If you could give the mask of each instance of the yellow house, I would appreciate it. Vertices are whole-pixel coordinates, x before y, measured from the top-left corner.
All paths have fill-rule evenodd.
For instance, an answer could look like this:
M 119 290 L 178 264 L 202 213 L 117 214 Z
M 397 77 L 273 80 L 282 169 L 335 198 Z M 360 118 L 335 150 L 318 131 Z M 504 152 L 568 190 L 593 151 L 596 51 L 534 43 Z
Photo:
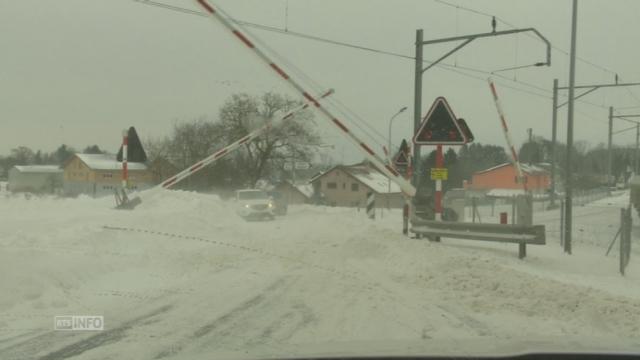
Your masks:
M 122 178 L 122 163 L 116 160 L 116 156 L 111 154 L 84 154 L 76 153 L 63 165 L 63 187 L 65 195 L 70 196 L 76 196 L 80 194 L 86 194 L 95 197 L 107 195 L 113 195 L 116 188 L 121 186 Z M 153 177 L 146 164 L 133 162 L 128 162 L 129 189 L 140 190 L 153 186 Z
M 310 181 L 314 188 L 316 193 L 320 194 L 323 203 L 332 206 L 357 207 L 363 207 L 366 205 L 367 193 L 374 192 L 376 207 L 401 208 L 404 204 L 404 199 L 398 185 L 393 182 L 389 181 L 387 177 L 373 167 L 365 163 L 347 166 L 343 165 L 338 165 L 321 174 L 316 175 Z

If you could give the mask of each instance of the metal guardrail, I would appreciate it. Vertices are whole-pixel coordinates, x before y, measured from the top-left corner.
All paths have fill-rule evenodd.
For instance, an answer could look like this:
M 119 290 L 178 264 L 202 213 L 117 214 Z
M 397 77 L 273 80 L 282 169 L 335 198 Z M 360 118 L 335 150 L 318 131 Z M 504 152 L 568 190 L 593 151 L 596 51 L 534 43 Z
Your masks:
M 526 245 L 546 245 L 545 225 L 524 225 L 473 223 L 445 222 L 415 218 L 411 222 L 412 226 L 410 232 L 432 238 L 442 237 L 457 238 L 471 240 L 490 241 L 506 243 L 514 243 L 519 244 L 519 258 L 524 258 L 526 255 Z

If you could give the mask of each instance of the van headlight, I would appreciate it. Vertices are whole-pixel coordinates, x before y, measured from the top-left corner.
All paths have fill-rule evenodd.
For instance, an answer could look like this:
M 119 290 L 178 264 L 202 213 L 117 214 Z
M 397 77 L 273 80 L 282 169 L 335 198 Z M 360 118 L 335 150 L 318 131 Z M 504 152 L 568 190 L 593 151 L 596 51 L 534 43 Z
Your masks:
M 250 208 L 250 205 L 249 204 L 245 204 L 244 208 L 245 207 L 246 208 Z
M 268 207 L 271 208 L 273 207 L 273 203 L 268 203 Z

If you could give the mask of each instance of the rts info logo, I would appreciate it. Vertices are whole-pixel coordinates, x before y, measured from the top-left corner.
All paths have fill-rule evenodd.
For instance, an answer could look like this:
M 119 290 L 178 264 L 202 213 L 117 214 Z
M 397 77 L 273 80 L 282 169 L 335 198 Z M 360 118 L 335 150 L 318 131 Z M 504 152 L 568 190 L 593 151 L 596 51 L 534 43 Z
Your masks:
M 97 331 L 104 330 L 104 320 L 103 316 L 70 315 L 71 316 L 55 316 L 54 321 L 54 330 L 82 331 Z

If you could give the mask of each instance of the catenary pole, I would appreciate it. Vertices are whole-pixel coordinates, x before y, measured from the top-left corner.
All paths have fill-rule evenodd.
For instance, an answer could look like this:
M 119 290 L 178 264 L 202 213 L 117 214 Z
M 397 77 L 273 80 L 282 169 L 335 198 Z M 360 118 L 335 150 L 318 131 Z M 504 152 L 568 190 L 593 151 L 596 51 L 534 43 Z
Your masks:
M 422 67 L 423 63 L 423 30 L 419 28 L 416 32 L 415 76 L 414 85 L 414 129 L 413 133 L 416 134 L 421 124 L 422 92 L 422 75 L 423 71 Z M 412 183 L 416 189 L 419 185 L 419 181 L 421 172 L 420 151 L 420 146 L 413 146 L 413 170 Z
M 572 254 L 572 220 L 573 170 L 572 158 L 573 146 L 574 97 L 576 54 L 577 10 L 577 0 L 573 0 L 572 5 L 571 40 L 569 77 L 568 102 L 567 135 L 566 170 L 565 209 L 565 226 L 564 251 L 568 254 Z
M 553 99 L 552 104 L 553 108 L 552 115 L 552 134 L 551 153 L 550 194 L 550 207 L 554 207 L 556 198 L 556 168 L 557 164 L 556 159 L 556 152 L 557 130 L 558 88 L 558 79 L 553 79 Z
M 638 151 L 640 148 L 640 123 L 636 124 L 636 150 L 633 155 L 633 173 L 636 174 L 638 173 Z
M 608 141 L 607 164 L 607 182 L 608 190 L 612 185 L 612 158 L 613 160 L 612 151 L 612 147 L 613 125 L 613 107 L 609 106 L 608 129 Z

